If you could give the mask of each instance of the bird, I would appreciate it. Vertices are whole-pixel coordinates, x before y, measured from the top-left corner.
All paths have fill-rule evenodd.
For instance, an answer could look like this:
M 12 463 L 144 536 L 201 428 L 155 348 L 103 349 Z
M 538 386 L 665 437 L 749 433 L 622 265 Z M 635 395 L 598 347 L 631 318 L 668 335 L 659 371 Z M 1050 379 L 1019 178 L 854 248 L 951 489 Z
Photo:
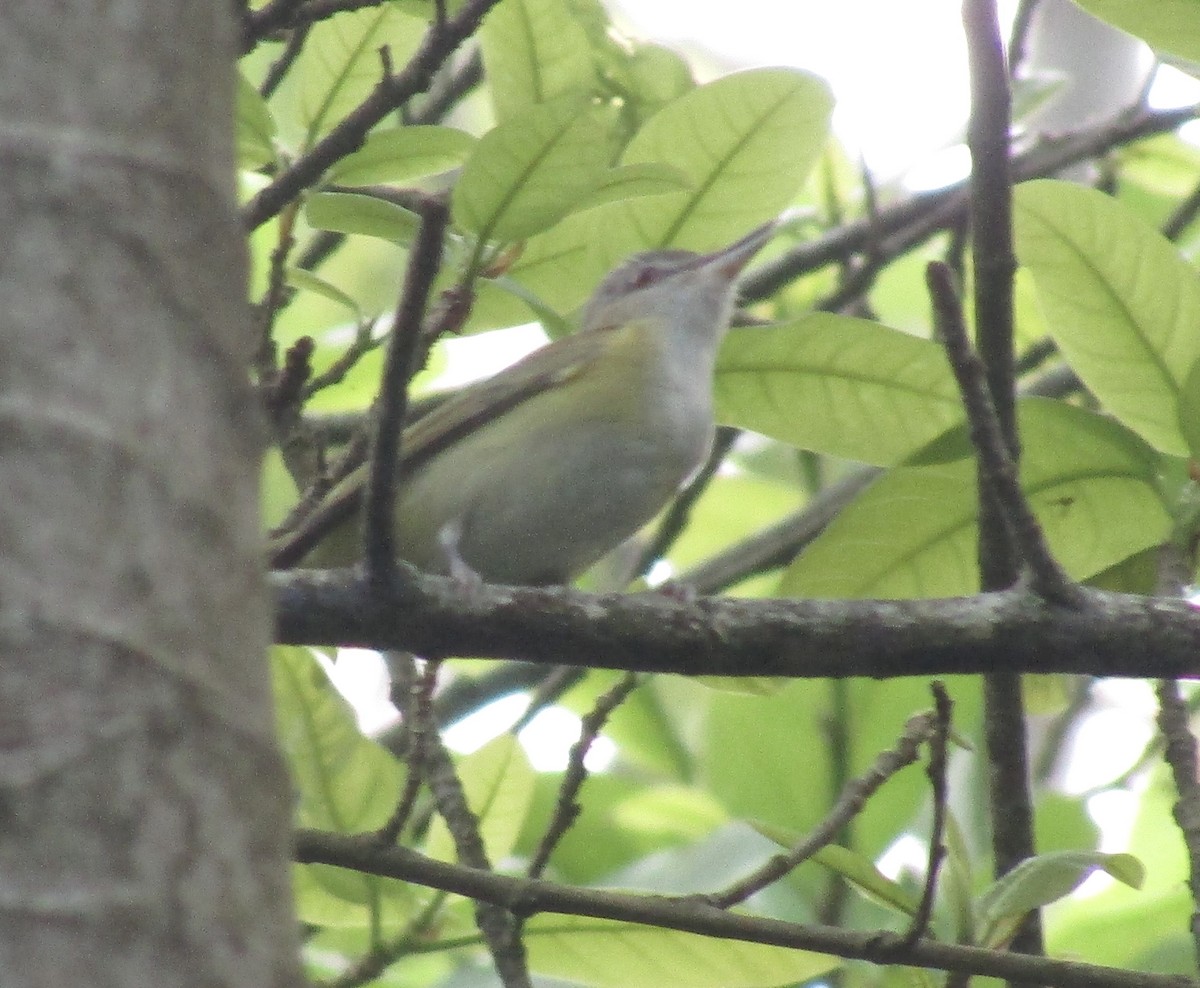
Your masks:
M 632 255 L 604 278 L 584 307 L 578 332 L 549 343 L 494 376 L 462 389 L 408 427 L 402 437 L 393 535 L 398 557 L 424 571 L 501 584 L 539 586 L 570 583 L 653 519 L 707 456 L 714 433 L 713 378 L 717 350 L 733 313 L 738 275 L 771 238 L 776 224 L 769 223 L 711 254 L 664 248 Z M 329 566 L 352 565 L 362 552 L 354 513 L 359 513 L 369 465 L 364 464 L 333 488 L 325 500 L 344 520 L 306 556 L 305 565 Z

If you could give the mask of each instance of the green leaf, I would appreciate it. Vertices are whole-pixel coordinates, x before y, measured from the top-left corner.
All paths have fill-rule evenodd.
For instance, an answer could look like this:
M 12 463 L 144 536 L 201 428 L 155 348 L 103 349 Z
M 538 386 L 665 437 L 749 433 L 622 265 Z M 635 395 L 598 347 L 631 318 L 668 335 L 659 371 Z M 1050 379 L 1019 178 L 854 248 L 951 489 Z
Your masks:
M 330 182 L 346 185 L 363 185 L 375 183 L 405 183 L 420 178 L 441 173 L 460 166 L 476 143 L 476 139 L 463 131 L 448 127 L 434 126 L 408 126 L 377 131 L 370 134 L 361 149 L 337 162 L 327 175 Z
M 276 129 L 274 120 L 267 104 L 243 75 L 239 72 L 236 77 L 236 159 L 239 167 L 252 170 L 260 167 L 274 160 L 275 154 L 274 141 Z
M 780 590 L 787 596 L 901 598 L 951 596 L 978 592 L 976 470 L 973 460 L 963 459 L 935 466 L 900 466 L 888 471 L 851 503 L 788 569 Z M 1164 539 L 1170 524 L 1156 481 L 1159 458 L 1134 435 L 1110 419 L 1065 404 L 1044 399 L 1026 399 L 1019 403 L 1019 421 L 1023 450 L 1020 480 L 1055 554 L 1073 577 L 1082 580 Z
M 354 299 L 335 285 L 305 269 L 293 267 L 288 267 L 286 274 L 287 283 L 294 288 L 311 292 L 350 310 L 356 321 L 362 322 L 363 316 L 361 308 Z
M 636 46 L 629 57 L 626 69 L 629 82 L 633 89 L 633 94 L 640 102 L 650 105 L 662 105 L 680 97 L 695 87 L 690 67 L 685 59 L 677 52 L 666 46 L 644 43 Z
M 815 852 L 809 860 L 819 864 L 846 879 L 848 883 L 867 896 L 909 917 L 915 915 L 919 904 L 918 898 L 898 883 L 884 876 L 869 858 L 855 851 L 837 844 L 829 844 Z M 770 824 L 762 823 L 753 823 L 754 828 L 783 848 L 789 849 L 799 843 L 802 835 Z
M 859 853 L 839 845 L 827 845 L 816 852 L 810 859 L 844 878 L 850 885 L 869 898 L 910 917 L 916 914 L 919 904 L 918 898 L 898 883 L 884 876 L 870 859 Z
M 677 698 L 689 706 L 675 705 L 688 728 L 701 731 L 694 772 L 733 817 L 765 822 L 802 834 L 820 823 L 847 780 L 870 770 L 881 751 L 894 746 L 912 712 L 929 708 L 928 686 L 915 678 L 880 682 L 852 678 L 844 681 L 794 682 L 775 695 L 754 698 L 710 691 L 693 700 L 702 691 L 692 686 Z M 854 822 L 854 850 L 872 858 L 882 854 L 901 835 L 918 825 L 913 816 L 928 805 L 928 780 L 916 764 L 890 777 L 886 788 Z M 978 719 L 978 682 L 965 677 L 946 681 L 955 701 L 956 724 L 967 732 Z M 805 876 L 802 868 L 795 876 L 800 885 L 818 895 L 826 876 Z M 803 747 L 803 759 L 780 759 L 777 754 L 789 745 Z M 693 721 L 703 716 L 703 726 L 691 728 Z
M 301 921 L 325 928 L 346 929 L 376 929 L 382 927 L 398 930 L 411 921 L 421 902 L 428 899 L 428 893 L 400 880 L 388 879 L 327 865 L 295 865 L 292 873 L 293 894 L 296 905 L 297 918 Z
M 470 807 L 479 820 L 481 834 L 490 861 L 496 862 L 510 854 L 518 839 L 533 796 L 535 780 L 533 771 L 519 742 L 512 735 L 502 735 L 458 762 L 457 769 Z M 454 860 L 454 845 L 444 821 L 438 817 L 431 828 L 426 853 L 445 860 Z
M 551 228 L 527 241 L 520 256 L 509 271 L 509 276 L 517 280 L 529 291 L 559 312 L 571 312 L 584 302 L 608 270 L 592 248 L 594 237 L 594 211 L 573 213 Z
M 574 212 L 552 228 L 530 240 L 509 273 L 558 312 L 571 311 L 585 300 L 607 271 L 630 254 L 646 248 L 669 246 L 706 250 L 728 243 L 775 215 L 792 201 L 827 136 L 830 98 L 823 83 L 804 73 L 782 68 L 739 73 L 694 90 L 667 106 L 644 127 L 627 149 L 617 174 L 632 175 L 629 168 L 667 168 L 685 181 L 689 189 L 642 196 Z M 615 178 L 607 169 L 596 187 Z M 582 197 L 571 209 L 583 209 Z
M 1144 0 L 1075 0 L 1080 7 L 1102 20 L 1145 41 L 1153 48 L 1193 62 L 1200 62 L 1200 5 L 1194 0 L 1155 0 L 1149 3 Z
M 719 355 L 715 381 L 717 417 L 721 423 L 749 429 L 801 448 L 877 465 L 896 463 L 962 418 L 962 406 L 943 350 L 934 343 L 860 319 L 828 314 L 815 314 L 785 325 L 743 328 L 729 333 Z
M 304 218 L 312 227 L 350 234 L 367 235 L 403 244 L 411 242 L 420 223 L 416 214 L 400 206 L 377 197 L 353 193 L 327 193 L 312 194 L 305 203 Z
M 1179 412 L 1179 426 L 1192 457 L 1200 457 L 1200 361 L 1196 362 L 1188 373 L 1180 393 Z
M 1086 797 L 1072 796 L 1047 790 L 1038 794 L 1035 810 L 1035 845 L 1042 853 L 1082 849 L 1093 850 L 1099 845 L 1101 835 L 1099 828 L 1088 811 Z
M 842 962 L 837 958 L 789 948 L 726 940 L 612 920 L 540 914 L 526 922 L 523 933 L 531 968 L 536 972 L 600 988 L 662 988 L 665 984 L 694 988 L 772 988 L 779 985 L 804 982 L 835 969 Z
M 357 105 L 378 85 L 383 71 L 379 51 L 386 46 L 394 66 L 403 66 L 417 49 L 426 31 L 425 23 L 404 13 L 392 4 L 384 4 L 377 7 L 342 13 L 313 25 L 307 36 L 301 53 L 284 79 L 271 102 L 282 125 L 286 127 L 288 138 L 306 148 Z
M 465 165 L 452 197 L 452 216 L 458 227 L 476 234 L 481 241 L 523 239 L 552 226 L 602 183 L 607 169 L 609 149 L 607 111 L 567 99 L 534 107 L 485 133 Z
M 1033 275 L 1048 329 L 1075 371 L 1108 410 L 1159 450 L 1180 456 L 1189 450 L 1180 428 L 1180 393 L 1187 376 L 1200 355 L 1200 284 L 1195 273 L 1167 240 L 1113 199 L 1094 190 L 1062 182 L 1045 180 L 1023 184 L 1015 191 L 1015 223 L 1018 257 Z
M 732 241 L 752 227 L 773 217 L 793 201 L 827 141 L 832 99 L 825 83 L 813 75 L 792 69 L 774 68 L 737 72 L 692 90 L 660 111 L 633 137 L 622 158 L 622 164 L 659 163 L 676 167 L 691 183 L 691 191 L 637 199 L 603 207 L 591 213 L 599 255 L 607 269 L 640 248 L 673 246 L 701 250 Z
M 1064 851 L 1036 856 L 1026 860 L 996 881 L 980 895 L 977 905 L 978 912 L 987 929 L 983 946 L 995 946 L 1005 942 L 1015 926 L 1029 912 L 1067 896 L 1094 871 L 1103 870 L 1122 883 L 1133 888 L 1140 888 L 1146 873 L 1140 861 L 1130 854 L 1106 854 L 1099 852 Z
M 296 812 L 298 825 L 349 833 L 375 830 L 386 822 L 398 796 L 405 771 L 388 750 L 362 735 L 350 705 L 338 692 L 310 650 L 278 647 L 270 652 L 278 736 L 288 761 L 297 791 Z
M 659 163 L 642 163 L 615 168 L 606 173 L 601 182 L 576 208 L 581 211 L 608 203 L 690 189 L 690 180 L 675 167 Z
M 592 50 L 585 30 L 572 14 L 565 0 L 503 0 L 488 14 L 479 32 L 483 59 L 497 121 L 505 121 L 528 108 L 568 94 L 586 95 L 597 85 Z
M 1188 873 L 1188 854 L 1183 837 L 1171 818 L 1178 798 L 1168 767 L 1159 760 L 1139 793 L 1132 829 L 1127 838 L 1127 849 L 1144 864 L 1146 879 L 1138 891 L 1117 881 L 1086 899 L 1072 899 L 1060 903 L 1047 913 L 1050 949 L 1060 956 L 1074 956 L 1095 963 L 1141 970 L 1195 975 L 1195 945 L 1189 930 L 1195 906 L 1181 877 Z

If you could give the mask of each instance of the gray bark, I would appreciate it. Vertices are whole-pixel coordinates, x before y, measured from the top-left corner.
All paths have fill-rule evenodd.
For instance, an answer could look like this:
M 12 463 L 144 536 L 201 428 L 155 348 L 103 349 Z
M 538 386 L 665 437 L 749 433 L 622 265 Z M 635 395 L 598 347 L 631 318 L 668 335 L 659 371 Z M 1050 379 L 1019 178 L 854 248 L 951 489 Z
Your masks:
M 299 983 L 288 884 L 288 799 L 283 767 L 273 740 L 264 652 L 269 616 L 260 573 L 256 478 L 261 437 L 244 370 L 251 340 L 232 190 L 232 17 L 224 4 L 33 2 L 17 0 L 0 11 L 0 226 L 7 234 L 0 258 L 0 969 L 4 986 L 276 986 Z

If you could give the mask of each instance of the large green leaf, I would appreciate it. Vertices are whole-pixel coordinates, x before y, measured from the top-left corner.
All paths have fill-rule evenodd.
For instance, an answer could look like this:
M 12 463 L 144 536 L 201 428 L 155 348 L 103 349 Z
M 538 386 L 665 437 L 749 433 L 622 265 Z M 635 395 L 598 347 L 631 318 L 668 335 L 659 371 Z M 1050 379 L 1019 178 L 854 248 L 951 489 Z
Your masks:
M 452 216 L 458 226 L 477 235 L 480 240 L 520 240 L 546 229 L 574 209 L 581 200 L 603 183 L 609 158 L 608 113 L 602 108 L 589 107 L 569 98 L 533 107 L 485 134 L 466 163 L 452 196 Z
M 1077 0 L 1078 5 L 1095 16 L 1145 41 L 1156 50 L 1172 54 L 1192 62 L 1200 62 L 1200 3 L 1194 0 Z
M 254 169 L 266 164 L 274 159 L 275 122 L 265 101 L 240 72 L 236 76 L 236 139 L 237 161 L 240 168 Z
M 381 182 L 402 183 L 443 172 L 461 165 L 476 142 L 475 137 L 455 128 L 436 126 L 408 126 L 377 131 L 369 135 L 362 148 L 339 161 L 330 171 L 328 177 L 331 182 L 349 185 L 362 185 Z
M 916 914 L 920 902 L 912 890 L 885 876 L 869 857 L 838 844 L 829 844 L 818 849 L 808 859 L 840 875 L 852 886 L 865 895 L 909 917 Z M 805 838 L 805 834 L 769 824 L 759 823 L 754 828 L 785 849 L 789 850 Z
M 883 682 L 854 679 L 816 683 L 794 682 L 775 695 L 753 697 L 709 690 L 696 774 L 732 816 L 803 833 L 820 823 L 845 784 L 871 767 L 882 750 L 893 747 L 912 713 L 928 709 L 931 700 L 926 682 L 913 678 Z M 872 858 L 882 854 L 902 834 L 914 827 L 914 816 L 928 801 L 928 781 L 917 765 L 890 778 L 886 788 L 854 822 L 854 849 Z M 956 728 L 970 732 L 978 721 L 978 684 L 964 676 L 946 681 L 955 700 Z M 814 870 L 807 876 L 800 872 L 795 876 L 815 893 L 826 877 Z M 682 700 L 700 689 L 689 682 L 677 688 Z M 692 716 L 684 707 L 677 715 L 682 719 Z M 796 752 L 795 758 L 780 757 L 780 752 Z
M 600 184 L 587 199 L 582 202 L 578 208 L 584 210 L 612 202 L 687 190 L 691 183 L 677 168 L 661 163 L 642 163 L 622 166 L 608 170 Z
M 1138 793 L 1132 829 L 1122 846 L 1145 867 L 1145 882 L 1137 889 L 1115 881 L 1086 899 L 1071 898 L 1046 911 L 1048 946 L 1056 953 L 1116 967 L 1195 975 L 1195 950 L 1189 927 L 1194 907 L 1182 877 L 1188 870 L 1188 855 L 1183 836 L 1172 818 L 1178 796 L 1166 765 L 1159 763 Z
M 974 461 L 962 459 L 930 466 L 903 466 L 892 469 L 860 495 L 788 569 L 780 590 L 787 596 L 901 598 L 951 596 L 979 591 L 976 557 L 977 515 Z M 1157 456 L 1134 435 L 1110 419 L 1043 398 L 1021 401 L 1019 419 L 1024 453 L 1021 465 L 1022 484 L 1055 554 L 1074 578 L 1082 580 L 1149 546 L 1159 544 L 1169 531 L 1169 519 L 1156 483 Z
M 689 191 L 632 200 L 596 210 L 592 213 L 597 247 L 605 267 L 610 268 L 627 255 L 645 247 L 672 246 L 705 250 L 733 240 L 781 211 L 793 201 L 827 140 L 832 99 L 823 80 L 798 70 L 775 68 L 734 73 L 686 93 L 651 118 L 629 143 L 622 158 L 622 164 L 661 163 L 676 167 L 692 185 Z
M 801 448 L 877 465 L 894 464 L 962 418 L 961 403 L 943 351 L 938 345 L 867 321 L 829 314 L 815 314 L 785 325 L 736 329 L 729 334 L 718 357 L 715 390 L 718 421 L 755 431 Z
M 764 988 L 807 981 L 836 968 L 842 961 L 830 956 L 775 946 L 726 940 L 612 920 L 541 914 L 530 919 L 522 930 L 532 971 L 600 988 L 661 988 L 666 984 L 694 988 Z
M 271 662 L 278 734 L 297 789 L 296 812 L 298 825 L 349 833 L 373 830 L 383 825 L 394 807 L 405 771 L 389 751 L 360 732 L 351 706 L 334 687 L 312 653 L 308 649 L 278 647 L 272 650 Z
M 414 238 L 420 221 L 416 214 L 394 203 L 372 196 L 355 193 L 314 193 L 305 201 L 304 218 L 312 227 L 350 234 L 358 234 L 376 237 L 397 243 L 408 243 Z
M 608 270 L 594 248 L 595 233 L 594 214 L 603 210 L 569 214 L 563 221 L 526 242 L 524 249 L 508 273 L 546 303 L 561 312 L 570 312 L 583 303 Z
M 307 36 L 302 50 L 270 102 L 288 140 L 306 147 L 332 127 L 379 83 L 382 71 L 379 51 L 386 46 L 394 66 L 403 66 L 415 51 L 426 31 L 423 21 L 403 13 L 392 3 L 341 14 L 313 25 Z
M 570 93 L 587 94 L 596 85 L 596 77 L 591 46 L 584 28 L 574 16 L 565 0 L 504 0 L 495 6 L 484 21 L 479 34 L 485 69 L 497 120 L 503 121 L 528 108 Z
M 1139 888 L 1145 880 L 1145 868 L 1137 858 L 1129 854 L 1108 854 L 1096 851 L 1058 851 L 1027 859 L 998 879 L 980 896 L 977 905 L 977 912 L 984 929 L 982 945 L 992 947 L 1004 945 L 1028 912 L 1068 896 L 1094 871 L 1102 870 L 1129 887 Z
M 405 770 L 388 751 L 361 733 L 350 705 L 336 690 L 310 650 L 278 647 L 270 652 L 278 737 L 288 761 L 296 793 L 295 812 L 298 825 L 347 833 L 375 830 L 386 822 L 398 798 Z M 358 926 L 405 923 L 411 916 L 416 898 L 405 883 L 327 866 L 297 866 L 294 871 L 294 891 L 298 916 L 305 921 L 321 925 Z
M 1023 184 L 1015 192 L 1015 222 L 1018 257 L 1032 273 L 1049 331 L 1074 369 L 1110 412 L 1160 450 L 1181 456 L 1189 451 L 1180 427 L 1180 394 L 1190 370 L 1200 356 L 1200 280 L 1168 241 L 1113 199 L 1092 189 L 1046 180 Z
M 606 273 L 632 252 L 665 245 L 705 250 L 730 242 L 791 204 L 826 139 L 831 100 L 824 84 L 812 76 L 794 70 L 770 69 L 733 74 L 694 90 L 670 103 L 647 123 L 628 146 L 619 168 L 605 172 L 593 195 L 578 201 L 574 212 L 552 228 L 532 238 L 509 273 L 559 311 L 570 311 L 582 302 Z M 585 209 L 602 197 L 614 182 L 623 200 Z M 626 179 L 659 176 L 665 181 L 625 186 Z M 668 174 L 685 188 L 664 192 Z

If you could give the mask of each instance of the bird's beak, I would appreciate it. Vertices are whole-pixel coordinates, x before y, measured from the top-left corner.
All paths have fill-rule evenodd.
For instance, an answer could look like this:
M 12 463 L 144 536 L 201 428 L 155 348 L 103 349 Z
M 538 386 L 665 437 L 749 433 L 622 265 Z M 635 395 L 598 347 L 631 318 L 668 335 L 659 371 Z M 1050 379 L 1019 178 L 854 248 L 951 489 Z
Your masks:
M 731 281 L 737 277 L 757 252 L 769 241 L 775 230 L 777 224 L 773 221 L 756 229 L 737 241 L 715 252 L 699 256 L 695 262 L 695 267 L 718 271 Z

